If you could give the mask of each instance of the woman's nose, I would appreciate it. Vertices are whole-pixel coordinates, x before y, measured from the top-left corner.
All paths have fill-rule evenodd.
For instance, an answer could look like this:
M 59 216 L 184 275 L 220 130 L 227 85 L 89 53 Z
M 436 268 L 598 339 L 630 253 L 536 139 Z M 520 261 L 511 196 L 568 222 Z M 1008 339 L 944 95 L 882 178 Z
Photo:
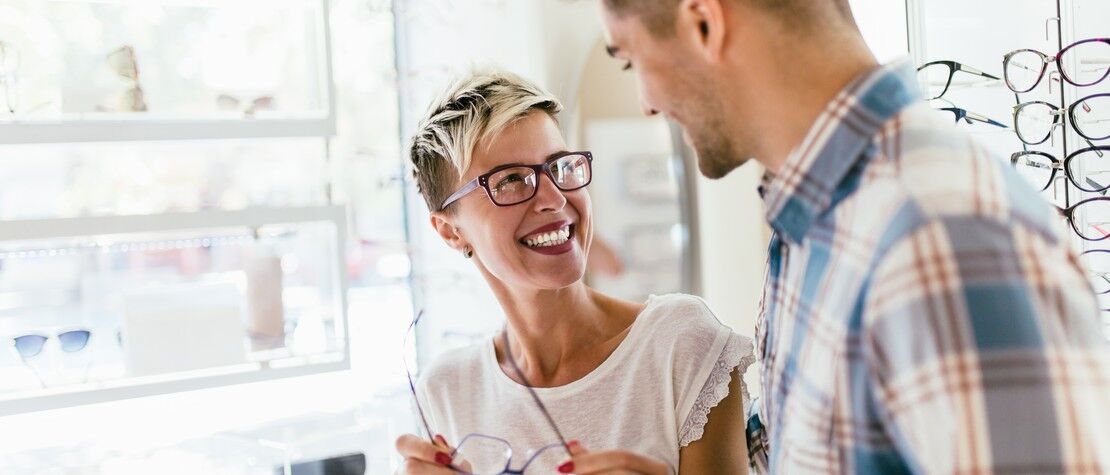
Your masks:
M 566 198 L 562 191 L 556 187 L 550 176 L 543 174 L 537 182 L 537 186 L 536 195 L 533 199 L 533 205 L 536 210 L 540 212 L 560 211 L 566 204 Z

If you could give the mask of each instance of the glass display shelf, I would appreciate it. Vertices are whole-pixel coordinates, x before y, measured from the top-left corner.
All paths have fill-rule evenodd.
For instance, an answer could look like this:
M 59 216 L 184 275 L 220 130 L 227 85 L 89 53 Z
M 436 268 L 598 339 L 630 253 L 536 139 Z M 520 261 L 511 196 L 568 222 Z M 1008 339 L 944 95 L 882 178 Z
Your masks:
M 348 366 L 344 252 L 345 208 L 336 206 L 300 208 L 250 208 L 244 210 L 3 222 L 0 226 L 0 400 L 0 415 L 342 369 Z

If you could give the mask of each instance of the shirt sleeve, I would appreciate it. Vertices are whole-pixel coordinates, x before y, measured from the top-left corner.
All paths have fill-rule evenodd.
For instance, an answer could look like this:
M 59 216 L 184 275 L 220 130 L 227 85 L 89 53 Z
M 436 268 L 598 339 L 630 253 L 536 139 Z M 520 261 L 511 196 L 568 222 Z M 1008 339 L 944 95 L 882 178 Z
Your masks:
M 1099 312 L 1094 296 L 1073 252 L 1066 247 L 1063 237 L 1041 234 L 1012 223 L 1005 224 L 977 218 L 935 219 L 903 237 L 878 261 L 871 281 L 865 285 L 862 341 L 873 393 L 883 427 L 912 471 L 923 473 L 987 473 L 1008 472 L 1103 473 L 1110 471 L 1110 356 L 1098 324 Z
M 709 413 L 729 392 L 730 374 L 752 350 L 751 340 L 736 335 L 730 328 L 721 323 L 702 299 L 690 295 L 673 294 L 661 297 L 663 301 L 658 308 L 648 344 L 652 351 L 652 357 L 662 359 L 659 364 L 667 369 L 667 390 L 674 405 L 673 422 L 675 442 L 681 447 L 701 438 Z
M 749 460 L 749 466 L 751 473 L 760 474 L 764 474 L 769 473 L 769 443 L 766 430 L 760 417 L 761 409 L 760 411 L 761 398 L 757 398 L 752 401 L 751 407 L 746 407 L 746 431 L 747 445 Z
M 742 376 L 755 359 L 751 340 L 732 333 L 728 338 L 724 348 L 716 360 L 695 401 L 693 407 L 680 429 L 679 446 L 685 447 L 703 436 L 710 412 L 729 394 L 733 371 L 738 369 Z M 746 386 L 741 377 L 741 385 L 743 408 L 751 403 Z

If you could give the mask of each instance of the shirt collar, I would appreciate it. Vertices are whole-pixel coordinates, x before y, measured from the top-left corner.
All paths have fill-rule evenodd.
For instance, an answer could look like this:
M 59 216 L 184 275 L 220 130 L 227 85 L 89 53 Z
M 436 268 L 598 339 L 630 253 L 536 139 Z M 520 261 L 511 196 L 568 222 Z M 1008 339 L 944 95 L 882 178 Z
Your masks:
M 790 154 L 777 175 L 765 175 L 760 191 L 765 203 L 768 222 L 776 232 L 792 243 L 800 243 L 815 219 L 830 206 L 837 189 L 854 165 L 864 158 L 863 152 L 882 126 L 892 117 L 922 97 L 911 62 L 907 59 L 876 68 L 858 77 L 842 90 L 817 119 L 800 145 Z

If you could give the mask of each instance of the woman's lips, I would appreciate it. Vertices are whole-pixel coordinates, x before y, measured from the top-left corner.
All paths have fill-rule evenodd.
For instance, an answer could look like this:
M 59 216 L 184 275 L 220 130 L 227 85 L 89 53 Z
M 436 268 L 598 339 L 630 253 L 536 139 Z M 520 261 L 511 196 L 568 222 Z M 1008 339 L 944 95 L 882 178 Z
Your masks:
M 567 240 L 562 244 L 551 246 L 530 246 L 524 242 L 520 242 L 520 244 L 529 250 L 544 255 L 559 255 L 569 252 L 574 248 L 575 242 L 575 227 L 572 223 L 569 227 L 569 234 Z

